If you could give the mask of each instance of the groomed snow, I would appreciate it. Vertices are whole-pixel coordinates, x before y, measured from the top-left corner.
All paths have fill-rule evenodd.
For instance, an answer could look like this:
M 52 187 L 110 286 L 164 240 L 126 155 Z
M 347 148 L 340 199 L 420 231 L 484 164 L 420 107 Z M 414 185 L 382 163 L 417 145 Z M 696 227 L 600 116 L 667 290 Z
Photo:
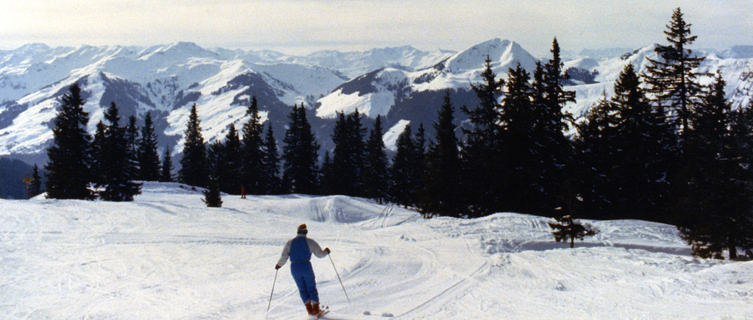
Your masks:
M 200 193 L 173 183 L 145 183 L 143 192 L 133 203 L 47 200 L 40 196 L 30 201 L 0 200 L 0 313 L 4 319 L 264 319 L 275 271 L 273 267 L 286 240 L 293 236 L 298 224 L 308 223 L 310 237 L 333 250 L 332 256 L 353 304 L 348 304 L 329 259 L 313 259 L 322 302 L 331 306 L 330 319 L 383 319 L 385 314 L 397 319 L 743 319 L 753 315 L 753 262 L 724 262 L 692 258 L 672 226 L 633 220 L 592 221 L 602 232 L 571 250 L 553 242 L 543 218 L 524 214 L 501 213 L 478 219 L 438 218 L 424 221 L 417 212 L 344 196 L 313 197 L 301 195 L 240 197 L 224 195 L 224 208 L 206 209 Z M 306 319 L 305 313 L 286 264 L 279 273 L 268 319 Z

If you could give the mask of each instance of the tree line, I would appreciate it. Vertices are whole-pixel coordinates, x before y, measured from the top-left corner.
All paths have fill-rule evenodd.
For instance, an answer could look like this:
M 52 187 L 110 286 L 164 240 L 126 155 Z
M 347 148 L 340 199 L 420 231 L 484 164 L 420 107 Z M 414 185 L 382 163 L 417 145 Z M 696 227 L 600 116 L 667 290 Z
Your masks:
M 532 74 L 518 65 L 508 71 L 506 79 L 498 78 L 488 57 L 479 83 L 471 84 L 480 104 L 459 107 L 469 120 L 458 128 L 450 91 L 446 92 L 433 126 L 435 136 L 426 138 L 423 124 L 407 125 L 397 140 L 397 151 L 390 160 L 383 141 L 382 117 L 368 131 L 359 112 L 338 114 L 331 138 L 335 147 L 319 156 L 319 145 L 307 120 L 305 106 L 294 105 L 290 111 L 281 150 L 277 146 L 271 122 L 264 127 L 255 97 L 247 109 L 248 119 L 239 132 L 231 123 L 224 139 L 207 145 L 203 138 L 195 104 L 192 108 L 184 135 L 185 141 L 178 179 L 187 184 L 206 188 L 205 200 L 209 206 L 221 206 L 220 192 L 231 194 L 341 194 L 368 198 L 416 208 L 426 216 L 478 217 L 502 211 L 522 212 L 560 218 L 641 219 L 675 224 L 697 256 L 721 258 L 724 251 L 734 260 L 741 249 L 751 255 L 753 236 L 753 106 L 743 106 L 734 111 L 725 97 L 723 77 L 718 72 L 709 85 L 701 85 L 698 78 L 709 76 L 696 71 L 703 59 L 688 48 L 696 39 L 678 7 L 674 12 L 665 32 L 668 44 L 656 46 L 657 59 L 649 59 L 647 70 L 640 75 L 629 62 L 614 83 L 614 96 L 604 97 L 580 120 L 565 111 L 565 105 L 575 101 L 575 93 L 564 88 L 567 77 L 555 37 L 548 61 L 537 62 Z M 84 129 L 87 121 L 78 87 L 74 85 L 62 100 L 62 110 L 55 122 L 55 144 L 49 148 L 47 196 L 55 198 L 92 198 L 89 182 L 105 189 L 98 194 L 105 200 L 130 200 L 140 187 L 132 179 L 170 181 L 170 157 L 166 148 L 161 170 L 149 114 L 139 135 L 134 118 L 122 128 L 113 102 L 91 143 Z
M 161 163 L 157 148 L 157 140 L 150 113 L 146 114 L 143 127 L 137 127 L 135 115 L 130 117 L 127 124 L 121 125 L 121 119 L 117 105 L 113 102 L 104 114 L 104 122 L 99 120 L 93 138 L 85 129 L 89 120 L 88 113 L 83 110 L 85 102 L 81 95 L 81 89 L 77 84 L 73 84 L 61 99 L 60 111 L 54 120 L 53 143 L 47 150 L 48 162 L 45 167 L 47 197 L 58 199 L 93 199 L 98 198 L 109 201 L 131 201 L 140 191 L 141 185 L 134 180 L 172 181 L 172 164 L 169 151 L 166 147 Z

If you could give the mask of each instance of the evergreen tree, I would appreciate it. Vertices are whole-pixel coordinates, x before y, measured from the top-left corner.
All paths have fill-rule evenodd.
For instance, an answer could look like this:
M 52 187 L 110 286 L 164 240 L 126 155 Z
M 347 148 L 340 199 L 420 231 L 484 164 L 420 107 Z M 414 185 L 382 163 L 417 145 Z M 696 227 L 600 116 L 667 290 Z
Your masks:
M 366 133 L 366 129 L 363 124 L 362 119 L 363 117 L 356 108 L 355 112 L 349 115 L 348 120 L 350 146 L 352 151 L 350 158 L 351 165 L 354 169 L 355 177 L 353 181 L 354 185 L 354 191 L 351 191 L 352 194 L 358 196 L 364 196 L 363 179 L 363 175 L 366 152 L 366 147 L 364 139 Z
M 208 176 L 208 188 L 203 191 L 204 197 L 205 198 L 201 200 L 209 207 L 221 207 L 223 203 L 221 199 L 220 185 L 219 178 L 213 173 Z M 216 166 L 220 166 L 222 164 L 215 164 Z
M 381 203 L 387 200 L 388 194 L 388 183 L 389 179 L 388 172 L 388 163 L 386 151 L 383 139 L 383 133 L 381 115 L 378 115 L 375 121 L 374 127 L 371 131 L 368 139 L 366 143 L 366 153 L 363 178 L 364 184 L 364 192 L 365 196 L 376 200 Z M 322 170 L 327 170 L 324 166 Z
M 365 154 L 365 148 L 363 140 L 365 129 L 362 124 L 362 117 L 357 110 L 346 117 L 342 111 L 338 116 L 332 138 L 335 145 L 332 161 L 332 170 L 336 173 L 333 177 L 333 181 L 334 193 L 338 194 L 353 195 L 362 195 L 363 191 L 362 184 L 362 176 Z
M 537 168 L 537 153 L 535 141 L 535 131 L 537 124 L 542 122 L 541 115 L 537 115 L 535 111 L 532 98 L 533 94 L 529 75 L 519 63 L 515 68 L 511 68 L 508 73 L 508 77 L 499 120 L 500 132 L 499 144 L 506 154 L 498 160 L 503 167 L 502 178 L 505 182 L 501 187 L 502 198 L 505 206 L 496 209 L 501 210 L 519 212 L 536 212 L 537 206 L 540 202 L 540 193 Z
M 357 176 L 356 169 L 353 162 L 354 148 L 351 137 L 351 129 L 349 121 L 344 112 L 339 112 L 337 118 L 332 136 L 332 140 L 335 146 L 333 153 L 332 166 L 331 171 L 336 174 L 327 177 L 332 179 L 330 186 L 335 194 L 354 195 Z
M 619 186 L 619 193 L 613 200 L 615 216 L 625 218 L 630 217 L 663 222 L 667 221 L 666 210 L 669 187 L 668 181 L 669 169 L 675 162 L 668 146 L 671 145 L 672 133 L 664 119 L 652 108 L 643 91 L 640 80 L 632 65 L 628 64 L 621 73 L 614 87 L 615 94 L 610 102 L 615 106 L 616 128 L 616 136 L 617 155 L 612 160 L 615 172 L 614 180 Z
M 127 142 L 127 154 L 129 161 L 129 165 L 135 169 L 138 175 L 139 169 L 138 170 L 139 163 L 139 130 L 137 124 L 136 125 L 137 120 L 135 116 L 131 115 L 129 118 L 128 125 L 126 126 L 124 135 Z
M 501 169 L 497 160 L 501 158 L 502 152 L 498 142 L 499 133 L 498 123 L 500 112 L 500 106 L 497 99 L 502 95 L 503 79 L 496 80 L 496 76 L 491 67 L 491 60 L 487 57 L 485 63 L 485 69 L 481 74 L 482 82 L 471 86 L 479 99 L 480 103 L 478 107 L 471 109 L 465 106 L 461 109 L 468 115 L 471 125 L 470 129 L 463 129 L 465 139 L 462 150 L 463 168 L 462 182 L 466 204 L 466 211 L 472 216 L 480 216 L 493 212 L 496 208 L 501 207 L 501 201 L 500 186 L 502 182 L 501 175 Z
M 138 146 L 139 174 L 140 180 L 155 181 L 159 180 L 160 170 L 160 164 L 157 146 L 157 137 L 154 131 L 152 119 L 150 113 L 147 112 L 144 121 L 144 125 L 142 128 Z
M 134 196 L 140 193 L 141 184 L 135 183 L 131 181 L 136 177 L 137 173 L 130 157 L 129 147 L 125 128 L 119 125 L 120 119 L 118 109 L 114 101 L 105 113 L 105 119 L 107 123 L 104 130 L 104 135 L 101 147 L 101 152 L 97 161 L 102 174 L 101 179 L 97 184 L 105 189 L 100 193 L 101 199 L 109 201 L 132 201 Z
M 711 84 L 700 105 L 690 117 L 691 125 L 686 133 L 686 176 L 687 180 L 675 182 L 683 184 L 678 189 L 684 191 L 677 200 L 678 226 L 682 237 L 692 246 L 694 254 L 703 257 L 721 257 L 724 250 L 728 251 L 730 259 L 737 259 L 737 248 L 747 246 L 751 237 L 750 229 L 753 225 L 753 195 L 751 188 L 753 181 L 747 163 L 742 161 L 741 152 L 750 152 L 736 148 L 738 140 L 733 135 L 731 123 L 732 117 L 730 105 L 726 100 L 724 88 L 725 83 L 719 73 L 714 82 Z M 750 137 L 750 127 L 735 125 L 735 134 L 741 133 Z
M 446 91 L 443 103 L 438 113 L 438 120 L 433 124 L 436 134 L 434 141 L 430 143 L 427 158 L 427 172 L 424 179 L 426 187 L 422 203 L 422 210 L 426 215 L 437 214 L 444 216 L 460 216 L 460 184 L 460 161 L 458 147 L 458 142 L 455 132 L 456 127 L 454 123 L 454 110 L 450 100 L 450 92 Z
M 415 205 L 414 201 L 416 198 L 416 183 L 415 179 L 416 175 L 415 171 L 416 153 L 417 148 L 412 137 L 410 125 L 406 125 L 405 129 L 399 136 L 397 140 L 397 152 L 394 157 L 390 171 L 390 175 L 392 178 L 390 185 L 390 193 L 392 201 L 405 206 Z
M 90 153 L 90 171 L 91 181 L 96 185 L 101 186 L 105 184 L 105 174 L 104 164 L 101 162 L 107 157 L 104 154 L 106 147 L 105 148 L 106 140 L 106 126 L 101 120 L 97 124 L 94 138 L 91 144 Z
M 553 231 L 552 232 L 556 242 L 565 242 L 569 241 L 570 248 L 574 248 L 574 240 L 577 239 L 582 240 L 586 236 L 592 236 L 600 232 L 589 224 L 583 224 L 573 220 L 572 216 L 566 215 L 556 219 L 557 223 L 548 222 L 548 224 Z
M 691 34 L 691 25 L 685 21 L 680 8 L 676 8 L 673 12 L 670 22 L 664 32 L 669 45 L 657 45 L 655 51 L 658 55 L 657 59 L 647 58 L 649 62 L 644 75 L 650 96 L 655 105 L 663 108 L 667 108 L 675 129 L 679 134 L 681 145 L 685 146 L 682 138 L 688 128 L 691 114 L 700 101 L 701 86 L 698 82 L 697 78 L 700 74 L 695 70 L 705 58 L 694 55 L 689 47 L 698 37 Z M 685 151 L 683 146 L 681 151 Z
M 578 138 L 575 143 L 575 147 L 580 170 L 577 175 L 581 177 L 579 183 L 581 202 L 580 212 L 584 215 L 595 218 L 604 219 L 615 218 L 614 205 L 616 198 L 622 196 L 620 188 L 624 183 L 617 176 L 618 167 L 624 159 L 619 158 L 621 145 L 617 144 L 620 138 L 617 131 L 616 105 L 604 97 L 594 106 L 590 110 L 587 116 L 586 121 L 577 125 L 578 133 Z
M 225 137 L 223 149 L 223 157 L 224 161 L 222 164 L 223 167 L 218 176 L 221 189 L 224 192 L 232 194 L 240 194 L 243 181 L 241 178 L 241 174 L 243 166 L 242 144 L 235 126 L 231 123 L 229 126 L 228 132 Z
M 263 165 L 262 175 L 263 179 L 262 179 L 268 194 L 277 194 L 281 188 L 281 182 L 279 176 L 279 166 L 280 158 L 273 130 L 272 124 L 270 121 L 264 141 L 264 153 L 262 161 Z
M 90 137 L 86 130 L 89 114 L 83 111 L 84 101 L 81 96 L 81 89 L 77 84 L 73 84 L 61 99 L 61 109 L 54 120 L 53 137 L 53 143 L 47 150 L 48 162 L 45 168 L 47 180 L 46 189 L 48 198 L 61 199 L 91 199 L 91 191 L 87 188 L 91 177 L 89 167 Z
M 571 141 L 566 137 L 564 132 L 568 128 L 572 117 L 563 110 L 566 103 L 575 101 L 575 92 L 563 90 L 563 84 L 566 79 L 566 75 L 563 71 L 563 64 L 560 57 L 560 48 L 555 37 L 551 48 L 552 57 L 543 67 L 543 94 L 534 93 L 534 97 L 542 96 L 543 100 L 539 106 L 535 106 L 541 113 L 538 119 L 539 123 L 534 144 L 541 148 L 536 153 L 542 158 L 537 162 L 541 167 L 536 170 L 540 173 L 541 195 L 540 208 L 534 212 L 545 215 L 553 215 L 560 210 L 573 210 L 575 198 L 575 184 L 572 176 L 567 174 L 573 163 L 573 153 Z M 539 86 L 533 84 L 534 90 Z M 538 81 L 535 74 L 534 81 Z
M 184 143 L 183 156 L 181 160 L 181 168 L 179 172 L 180 181 L 188 185 L 204 187 L 207 186 L 208 167 L 207 163 L 206 148 L 201 132 L 200 122 L 197 115 L 196 104 L 192 106 L 184 137 L 185 141 Z
M 34 163 L 32 176 L 31 178 L 33 179 L 30 185 L 30 187 L 29 192 L 31 197 L 33 197 L 43 192 L 42 188 L 41 187 L 41 177 L 38 170 L 38 166 Z
M 245 185 L 246 192 L 250 194 L 263 194 L 267 193 L 266 187 L 262 183 L 263 158 L 264 156 L 262 136 L 263 132 L 263 126 L 259 112 L 256 98 L 252 96 L 252 100 L 247 111 L 249 119 L 243 126 L 243 155 L 242 178 Z
M 311 127 L 306 117 L 305 109 L 303 105 L 299 106 L 294 106 L 289 116 L 290 123 L 285 133 L 283 152 L 283 184 L 288 192 L 312 194 L 317 191 L 318 183 L 318 173 L 317 162 L 319 146 L 311 130 Z
M 159 181 L 164 182 L 173 182 L 172 169 L 172 162 L 169 148 L 165 147 L 163 155 Z
M 740 258 L 735 247 L 740 247 L 746 254 L 748 259 L 753 258 L 753 232 L 749 232 L 753 229 L 753 103 L 746 107 L 741 107 L 731 113 L 730 126 L 731 139 L 727 152 L 723 157 L 726 161 L 724 168 L 727 168 L 729 174 L 725 174 L 729 182 L 728 186 L 731 190 L 727 194 L 730 206 L 725 217 L 723 242 L 727 248 L 730 259 Z
M 207 150 L 207 159 L 208 171 L 209 175 L 213 177 L 216 181 L 215 182 L 219 184 L 219 188 L 221 189 L 222 183 L 222 178 L 228 176 L 227 169 L 227 153 L 225 149 L 226 146 L 223 142 L 217 141 L 209 144 Z M 206 188 L 211 188 L 208 184 Z
M 220 181 L 220 189 L 225 192 L 232 194 L 241 194 L 241 186 L 243 183 L 241 171 L 243 171 L 243 145 L 237 131 L 235 129 L 235 125 L 231 123 L 225 138 L 224 156 L 225 160 L 223 175 L 219 175 Z

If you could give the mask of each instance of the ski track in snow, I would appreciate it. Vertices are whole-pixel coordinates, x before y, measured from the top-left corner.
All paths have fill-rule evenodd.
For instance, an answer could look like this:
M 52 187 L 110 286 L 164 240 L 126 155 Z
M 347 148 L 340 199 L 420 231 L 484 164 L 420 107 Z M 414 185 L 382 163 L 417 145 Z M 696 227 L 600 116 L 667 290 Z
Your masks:
M 270 311 L 265 313 L 280 251 L 300 223 L 308 223 L 311 237 L 332 250 L 332 257 L 353 304 L 349 305 L 329 259 L 312 259 L 322 302 L 333 310 L 324 319 L 749 319 L 753 318 L 753 262 L 732 262 L 695 259 L 672 226 L 636 220 L 589 221 L 602 232 L 570 249 L 553 241 L 545 218 L 525 214 L 501 213 L 482 218 L 466 220 L 442 217 L 426 220 L 414 211 L 361 199 L 342 196 L 314 197 L 306 195 L 223 197 L 223 209 L 205 208 L 200 193 L 175 184 L 145 183 L 143 193 L 132 203 L 46 200 L 40 196 L 30 201 L 0 200 L 0 319 L 306 319 L 305 313 L 287 264 L 279 272 Z

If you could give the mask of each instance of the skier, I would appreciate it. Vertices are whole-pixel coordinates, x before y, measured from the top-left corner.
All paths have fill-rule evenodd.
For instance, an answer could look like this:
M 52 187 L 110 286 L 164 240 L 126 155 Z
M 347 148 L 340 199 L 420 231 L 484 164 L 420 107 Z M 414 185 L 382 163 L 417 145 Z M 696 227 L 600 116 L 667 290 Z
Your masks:
M 304 304 L 309 315 L 319 316 L 326 310 L 320 310 L 318 292 L 316 286 L 314 273 L 310 261 L 312 253 L 321 259 L 330 253 L 329 247 L 322 250 L 318 243 L 312 239 L 307 238 L 307 225 L 301 224 L 297 230 L 297 236 L 287 242 L 282 252 L 282 254 L 275 268 L 280 269 L 290 257 L 291 263 L 291 273 L 298 288 L 300 296 Z

